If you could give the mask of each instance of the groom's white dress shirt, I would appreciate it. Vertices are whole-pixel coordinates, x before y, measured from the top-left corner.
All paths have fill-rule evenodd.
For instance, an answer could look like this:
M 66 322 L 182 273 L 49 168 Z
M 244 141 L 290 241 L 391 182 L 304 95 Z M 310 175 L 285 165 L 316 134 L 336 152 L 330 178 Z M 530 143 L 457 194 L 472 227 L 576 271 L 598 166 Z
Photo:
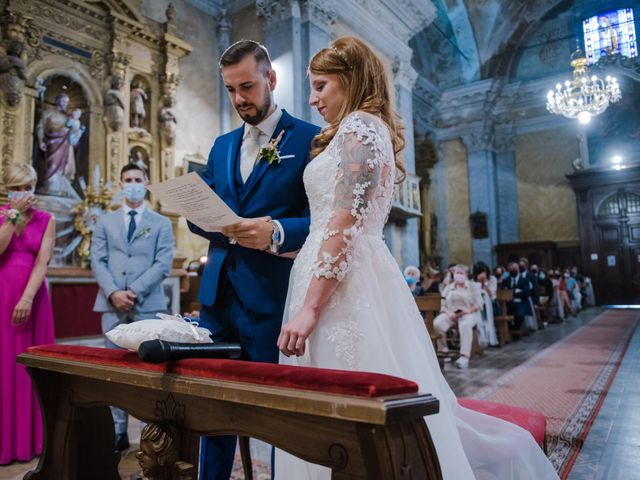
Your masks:
M 243 182 L 247 180 L 253 170 L 257 160 L 257 156 L 261 147 L 269 142 L 273 135 L 282 115 L 282 111 L 276 107 L 274 112 L 257 125 L 253 126 L 245 123 L 244 128 L 243 139 L 240 151 L 240 169 Z
M 276 106 L 274 112 L 258 124 L 254 126 L 246 123 L 244 125 L 243 139 L 240 150 L 240 170 L 242 181 L 246 182 L 257 162 L 259 152 L 262 146 L 268 143 L 271 139 L 282 116 L 282 111 Z M 280 235 L 276 246 L 279 247 L 284 243 L 284 230 L 281 225 L 277 220 L 273 220 L 274 228 L 278 230 Z

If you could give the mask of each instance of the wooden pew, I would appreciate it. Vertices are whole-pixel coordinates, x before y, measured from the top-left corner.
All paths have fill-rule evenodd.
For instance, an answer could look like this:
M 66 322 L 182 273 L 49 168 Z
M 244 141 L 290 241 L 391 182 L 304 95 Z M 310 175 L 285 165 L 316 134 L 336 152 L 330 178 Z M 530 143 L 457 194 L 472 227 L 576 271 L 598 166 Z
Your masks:
M 418 394 L 416 383 L 385 375 L 224 360 L 186 360 L 155 365 L 140 362 L 134 352 L 73 346 L 53 345 L 33 348 L 18 357 L 18 362 L 26 366 L 36 388 L 44 416 L 45 446 L 36 469 L 24 477 L 30 480 L 114 480 L 119 478 L 114 450 L 114 429 L 109 404 L 121 408 L 152 426 L 170 425 L 174 432 L 172 443 L 178 454 L 181 472 L 197 465 L 199 436 L 235 434 L 260 439 L 306 460 L 332 468 L 332 480 L 367 479 L 377 480 L 414 478 L 437 480 L 442 478 L 436 452 L 423 416 L 438 413 L 439 401 L 429 394 Z M 191 476 L 170 477 L 196 479 L 195 473 Z
M 496 301 L 500 304 L 501 314 L 494 316 L 494 322 L 496 326 L 496 330 L 499 338 L 500 346 L 511 342 L 511 335 L 509 329 L 509 323 L 514 320 L 514 315 L 508 315 L 507 304 L 513 300 L 513 290 L 508 290 L 498 289 L 496 293 Z
M 435 342 L 437 338 L 435 333 L 434 322 L 435 317 L 440 313 L 442 300 L 440 294 L 436 293 L 429 293 L 421 296 L 415 297 L 415 300 L 418 308 L 424 318 L 425 325 L 435 348 L 436 347 Z

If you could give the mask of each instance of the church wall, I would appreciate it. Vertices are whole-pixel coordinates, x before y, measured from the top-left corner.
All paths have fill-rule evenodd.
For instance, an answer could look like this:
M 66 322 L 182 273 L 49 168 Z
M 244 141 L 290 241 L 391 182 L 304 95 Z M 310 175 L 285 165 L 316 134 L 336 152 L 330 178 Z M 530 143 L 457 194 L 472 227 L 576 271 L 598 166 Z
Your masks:
M 447 263 L 472 264 L 472 255 L 471 234 L 469 222 L 470 211 L 469 184 L 467 165 L 467 151 L 461 140 L 452 140 L 443 144 L 444 177 L 445 181 L 444 194 L 445 212 L 446 218 L 438 220 L 446 222 Z
M 521 242 L 540 241 L 566 242 L 579 240 L 577 211 L 575 195 L 565 177 L 566 174 L 572 172 L 572 161 L 579 156 L 579 145 L 574 129 L 569 127 L 522 135 L 518 137 L 516 147 L 516 168 L 520 229 L 519 233 Z
M 255 6 L 251 6 L 237 12 L 231 20 L 230 44 L 245 39 L 250 39 L 265 44 L 266 35 L 264 21 L 263 17 L 258 17 Z M 240 127 L 243 123 L 236 111 L 232 107 L 231 112 L 232 117 L 231 124 L 234 129 Z M 286 88 L 287 84 L 286 78 L 279 78 L 274 95 L 275 101 L 278 102 L 279 90 Z M 270 45 L 265 45 L 268 50 Z M 227 97 L 223 101 L 229 101 Z

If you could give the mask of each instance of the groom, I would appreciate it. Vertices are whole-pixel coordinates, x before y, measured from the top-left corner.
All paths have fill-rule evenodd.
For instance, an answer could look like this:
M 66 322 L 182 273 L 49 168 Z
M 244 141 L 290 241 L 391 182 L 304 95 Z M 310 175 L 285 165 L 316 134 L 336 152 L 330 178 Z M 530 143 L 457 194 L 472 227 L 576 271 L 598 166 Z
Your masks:
M 292 261 L 281 254 L 298 250 L 303 244 L 309 231 L 309 209 L 302 178 L 304 168 L 310 160 L 310 143 L 320 128 L 295 118 L 276 106 L 273 99 L 276 77 L 266 48 L 255 41 L 243 40 L 230 46 L 223 54 L 219 63 L 223 80 L 232 104 L 244 122 L 243 126 L 216 139 L 201 178 L 245 221 L 225 228 L 224 233 L 208 233 L 189 223 L 191 231 L 210 240 L 208 259 L 203 275 L 198 299 L 201 305 L 200 325 L 211 330 L 214 341 L 240 342 L 244 360 L 277 363 L 278 351 L 276 343 L 280 330 Z M 201 480 L 227 480 L 231 472 L 236 445 L 236 436 L 204 438 L 201 451 Z M 275 146 L 271 154 L 265 154 L 264 146 L 270 143 Z

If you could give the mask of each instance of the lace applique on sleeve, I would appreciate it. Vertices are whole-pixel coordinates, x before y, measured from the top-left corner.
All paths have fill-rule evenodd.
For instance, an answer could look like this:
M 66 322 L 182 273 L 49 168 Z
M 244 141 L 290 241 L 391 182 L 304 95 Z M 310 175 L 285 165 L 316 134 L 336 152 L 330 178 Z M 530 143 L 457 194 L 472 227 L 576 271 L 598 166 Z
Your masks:
M 337 145 L 334 153 L 338 166 L 332 213 L 323 234 L 323 238 L 314 270 L 314 275 L 318 278 L 335 279 L 342 282 L 352 265 L 355 241 L 362 232 L 373 201 L 379 194 L 381 179 L 385 165 L 380 135 L 376 129 L 373 117 L 366 114 L 355 113 L 344 119 L 336 135 Z

